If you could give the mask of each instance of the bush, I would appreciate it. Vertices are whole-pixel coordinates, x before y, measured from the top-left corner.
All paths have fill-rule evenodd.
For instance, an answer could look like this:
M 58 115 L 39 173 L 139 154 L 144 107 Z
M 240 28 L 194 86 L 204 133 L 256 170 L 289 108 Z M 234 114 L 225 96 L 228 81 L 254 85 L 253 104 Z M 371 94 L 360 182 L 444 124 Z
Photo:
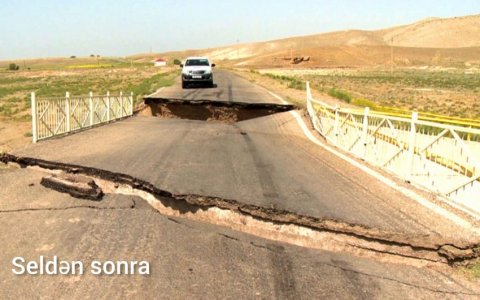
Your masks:
M 75 59 L 77 57 L 73 55 L 69 57 L 72 59 Z
M 344 101 L 348 103 L 350 103 L 352 99 L 350 95 L 348 93 L 338 90 L 334 88 L 333 88 L 329 90 L 328 95 L 332 96 L 333 97 Z
M 10 63 L 8 67 L 8 70 L 13 71 L 19 70 L 20 67 L 14 63 Z
M 299 90 L 304 90 L 306 89 L 306 85 L 305 82 L 302 81 L 295 78 L 291 78 L 287 81 L 289 81 L 288 87 L 291 88 Z
M 173 64 L 176 65 L 180 65 L 181 63 L 182 62 L 178 59 L 174 59 Z

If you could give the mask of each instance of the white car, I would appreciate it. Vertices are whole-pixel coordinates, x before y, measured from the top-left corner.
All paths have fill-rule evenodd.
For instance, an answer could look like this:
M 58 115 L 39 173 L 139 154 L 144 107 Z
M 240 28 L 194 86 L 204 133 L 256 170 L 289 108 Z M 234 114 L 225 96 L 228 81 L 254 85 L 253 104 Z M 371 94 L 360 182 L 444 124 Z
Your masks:
M 212 68 L 216 66 L 210 62 L 208 58 L 204 57 L 190 57 L 186 59 L 185 63 L 180 65 L 182 68 L 182 88 L 186 88 L 189 83 L 204 83 L 213 88 L 213 79 Z

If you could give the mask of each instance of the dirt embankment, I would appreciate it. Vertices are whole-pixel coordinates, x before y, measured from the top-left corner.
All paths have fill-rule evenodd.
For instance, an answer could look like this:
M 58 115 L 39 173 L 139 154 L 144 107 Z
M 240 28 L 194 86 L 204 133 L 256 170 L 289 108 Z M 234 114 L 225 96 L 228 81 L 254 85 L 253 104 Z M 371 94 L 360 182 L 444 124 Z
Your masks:
M 19 149 L 31 144 L 32 140 L 31 135 L 31 122 L 20 121 L 20 122 L 2 119 L 0 117 L 0 152 L 8 152 L 14 149 Z

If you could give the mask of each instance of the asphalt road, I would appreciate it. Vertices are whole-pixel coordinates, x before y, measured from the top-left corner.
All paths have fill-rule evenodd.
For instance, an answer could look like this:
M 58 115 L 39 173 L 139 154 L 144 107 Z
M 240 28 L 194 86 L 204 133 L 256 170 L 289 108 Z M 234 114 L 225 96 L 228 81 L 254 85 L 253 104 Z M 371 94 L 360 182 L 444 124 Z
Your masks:
M 197 85 L 192 85 L 190 88 L 182 90 L 179 78 L 177 84 L 163 90 L 159 93 L 152 96 L 159 96 L 167 98 L 175 98 L 193 100 L 231 101 L 256 103 L 260 102 L 277 103 L 278 101 L 266 90 L 257 86 L 253 87 L 253 84 L 246 80 L 232 73 L 221 70 L 215 70 L 214 77 L 214 88 L 208 88 Z
M 0 298 L 38 297 L 105 298 L 129 296 L 135 298 L 274 298 L 283 299 L 340 298 L 344 299 L 375 298 L 475 298 L 480 292 L 478 286 L 446 270 L 416 268 L 403 265 L 382 263 L 348 254 L 314 250 L 273 242 L 212 225 L 162 216 L 138 198 L 108 195 L 104 201 L 95 203 L 75 199 L 38 186 L 42 173 L 28 169 L 0 169 L 0 227 L 9 229 L 2 232 L 0 275 Z M 93 167 L 126 174 L 145 180 L 162 189 L 181 194 L 188 193 L 221 197 L 254 204 L 396 232 L 453 237 L 470 235 L 464 229 L 437 215 L 307 140 L 291 114 L 287 112 L 233 124 L 138 116 L 62 138 L 45 141 L 17 150 L 13 154 Z M 149 260 L 152 266 L 151 276 L 86 276 L 81 277 L 15 276 L 10 272 L 12 257 L 19 256 L 34 258 L 39 255 L 63 257 L 88 262 L 95 259 Z M 264 89 L 227 72 L 219 71 L 215 77 L 216 88 L 183 90 L 177 85 L 166 89 L 156 96 L 205 100 L 256 102 L 279 102 Z
M 311 299 L 318 298 L 367 299 L 402 298 L 406 299 L 473 298 L 480 296 L 480 287 L 446 270 L 424 269 L 402 265 L 382 263 L 345 254 L 314 250 L 273 242 L 208 224 L 189 221 L 179 218 L 168 218 L 160 215 L 139 198 L 107 195 L 101 203 L 81 200 L 40 187 L 39 182 L 44 173 L 23 169 L 0 169 L 0 180 L 5 188 L 0 189 L 0 227 L 2 231 L 0 270 L 0 299 L 60 299 L 109 299 L 126 298 L 133 299 L 158 298 L 165 299 L 206 298 L 223 299 L 227 298 L 256 299 Z M 47 275 L 13 275 L 11 260 L 19 256 L 29 260 L 38 260 L 40 255 L 50 260 L 55 255 L 61 260 L 84 262 L 85 272 L 83 276 Z M 95 276 L 90 273 L 89 264 L 93 261 L 144 260 L 150 262 L 150 275 L 109 275 Z
M 468 232 L 373 178 L 334 155 L 308 141 L 293 116 L 287 112 L 241 122 L 231 125 L 222 123 L 174 119 L 163 119 L 140 116 L 59 139 L 49 140 L 15 152 L 20 155 L 98 168 L 130 175 L 147 181 L 162 189 L 179 194 L 194 194 L 214 196 L 262 206 L 288 210 L 302 214 L 401 233 L 442 235 L 457 237 L 459 232 L 468 237 Z M 215 74 L 216 89 L 202 88 L 182 90 L 180 84 L 165 89 L 152 97 L 186 98 L 196 100 L 245 101 L 279 103 L 277 99 L 265 90 L 233 74 L 223 71 Z

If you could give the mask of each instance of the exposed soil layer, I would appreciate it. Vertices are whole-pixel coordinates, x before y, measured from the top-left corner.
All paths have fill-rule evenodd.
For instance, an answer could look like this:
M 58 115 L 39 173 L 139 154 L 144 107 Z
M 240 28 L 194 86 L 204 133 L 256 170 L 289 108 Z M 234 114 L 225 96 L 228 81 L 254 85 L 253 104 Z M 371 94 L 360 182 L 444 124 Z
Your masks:
M 330 250 L 339 249 L 338 244 L 345 243 L 341 250 L 347 249 L 355 254 L 369 252 L 419 261 L 454 264 L 467 264 L 480 256 L 480 243 L 476 241 L 468 241 L 460 239 L 446 239 L 437 235 L 418 235 L 390 232 L 349 223 L 339 220 L 324 219 L 293 213 L 288 211 L 242 203 L 235 200 L 202 195 L 186 194 L 173 194 L 168 191 L 160 189 L 150 183 L 125 174 L 117 173 L 99 169 L 55 162 L 26 157 L 20 157 L 8 154 L 0 154 L 0 162 L 17 164 L 22 167 L 39 167 L 46 170 L 59 171 L 71 174 L 79 174 L 92 177 L 101 186 L 110 186 L 113 191 L 121 186 L 128 188 L 132 194 L 145 194 L 144 200 L 151 196 L 149 203 L 162 213 L 172 214 L 172 210 L 177 216 L 190 216 L 190 218 L 228 226 L 243 231 L 254 234 L 262 228 L 270 228 L 268 232 L 275 235 L 272 239 L 289 241 L 278 237 L 286 227 L 289 234 L 305 235 L 314 236 L 322 235 L 321 243 L 317 242 L 315 246 Z M 331 241 L 336 243 L 337 247 L 330 247 L 326 244 Z M 300 244 L 308 247 L 309 243 Z M 267 233 L 261 236 L 268 238 Z M 255 230 L 247 228 L 254 226 Z M 263 229 L 264 233 L 268 230 Z
M 208 121 L 218 121 L 231 124 L 237 122 L 288 111 L 296 109 L 295 105 L 290 105 L 263 103 L 227 102 L 222 101 L 200 100 L 169 99 L 165 98 L 154 98 L 150 97 L 144 99 L 146 107 L 141 113 L 153 116 L 165 118 L 173 118 Z

